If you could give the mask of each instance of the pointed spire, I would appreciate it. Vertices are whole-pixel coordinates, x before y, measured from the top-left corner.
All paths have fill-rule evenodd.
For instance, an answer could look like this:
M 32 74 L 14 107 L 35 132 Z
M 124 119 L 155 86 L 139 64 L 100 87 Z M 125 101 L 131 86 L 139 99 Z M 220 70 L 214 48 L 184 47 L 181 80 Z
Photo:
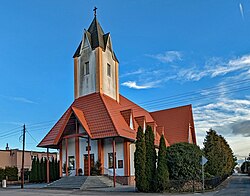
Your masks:
M 91 34 L 91 43 L 92 49 L 96 49 L 95 48 L 100 46 L 100 47 L 104 48 L 104 42 L 103 38 L 104 32 L 98 21 L 96 16 L 95 16 L 92 22 L 87 31 Z
M 85 29 L 85 34 L 86 34 L 91 46 L 92 50 L 96 49 L 97 47 L 101 47 L 104 51 L 106 50 L 107 40 L 108 42 L 108 37 L 110 37 L 110 33 L 108 33 L 104 34 L 104 32 L 101 26 L 98 21 L 96 16 L 96 12 L 97 8 L 95 6 L 93 10 L 94 12 L 94 18 L 89 27 L 86 31 Z M 81 42 L 78 47 L 73 57 L 74 58 L 80 56 L 80 52 L 83 42 Z M 118 60 L 113 51 L 112 50 L 114 60 L 118 62 Z

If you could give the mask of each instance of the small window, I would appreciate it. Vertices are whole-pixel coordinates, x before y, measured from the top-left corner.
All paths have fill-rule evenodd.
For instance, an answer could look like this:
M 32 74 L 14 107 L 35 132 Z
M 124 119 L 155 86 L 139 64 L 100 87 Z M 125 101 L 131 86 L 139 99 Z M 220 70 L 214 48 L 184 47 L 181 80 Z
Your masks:
M 86 62 L 85 65 L 85 75 L 88 75 L 89 73 L 89 62 Z
M 109 169 L 113 168 L 113 153 L 108 153 L 108 165 Z M 115 168 L 116 166 L 116 160 L 115 162 Z
M 68 165 L 70 170 L 74 170 L 75 168 L 75 157 L 73 156 L 69 156 L 68 159 Z
M 118 160 L 118 168 L 123 168 L 123 160 Z
M 111 65 L 109 64 L 107 64 L 107 74 L 110 78 L 111 76 Z

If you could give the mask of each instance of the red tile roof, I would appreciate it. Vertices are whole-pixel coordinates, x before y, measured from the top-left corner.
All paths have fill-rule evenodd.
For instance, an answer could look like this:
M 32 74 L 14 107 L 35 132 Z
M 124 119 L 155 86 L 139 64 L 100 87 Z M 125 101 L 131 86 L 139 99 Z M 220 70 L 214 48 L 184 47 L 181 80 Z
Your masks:
M 155 135 L 155 144 L 158 145 L 163 129 L 166 140 L 166 145 L 167 145 L 181 141 L 187 141 L 188 135 L 187 127 L 190 122 L 193 126 L 192 117 L 191 106 L 185 106 L 178 109 L 177 108 L 150 113 L 121 95 L 119 103 L 113 99 L 106 95 L 98 93 L 93 93 L 76 99 L 55 125 L 38 145 L 40 147 L 45 147 L 56 148 L 63 136 L 63 133 L 67 131 L 72 123 L 72 117 L 77 119 L 78 121 L 84 128 L 91 139 L 105 138 L 110 137 L 123 137 L 132 140 L 136 140 L 136 131 L 139 125 L 142 125 L 145 118 L 146 124 L 151 125 Z M 133 129 L 130 128 L 130 117 L 132 114 Z M 193 137 L 193 141 L 195 141 L 195 134 Z
M 191 141 L 196 144 L 196 140 L 194 126 L 192 111 L 192 106 L 190 105 L 186 105 L 188 106 L 183 106 L 175 108 L 158 111 L 152 112 L 150 113 L 155 120 L 158 126 L 163 126 L 164 128 L 164 134 L 168 141 L 170 145 L 180 142 L 189 142 L 189 130 L 191 131 L 191 135 L 192 135 Z

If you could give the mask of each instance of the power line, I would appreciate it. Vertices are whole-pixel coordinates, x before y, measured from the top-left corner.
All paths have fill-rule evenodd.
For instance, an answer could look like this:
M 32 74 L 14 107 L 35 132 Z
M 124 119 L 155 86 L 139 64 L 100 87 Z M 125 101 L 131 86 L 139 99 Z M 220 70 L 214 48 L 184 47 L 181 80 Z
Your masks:
M 28 124 L 26 124 L 30 127 L 35 127 L 40 126 L 46 124 L 52 124 L 52 123 L 56 121 L 54 120 L 50 120 L 48 121 L 44 121 L 36 123 Z
M 19 126 L 12 129 L 3 131 L 0 132 L 0 133 L 3 132 L 3 133 L 6 132 L 15 132 L 13 130 L 21 129 L 22 127 L 23 126 Z
M 40 143 L 28 132 L 30 131 L 26 131 L 33 140 L 34 141 L 37 143 Z
M 173 99 L 177 99 L 175 98 L 186 96 L 184 97 L 199 93 L 199 94 L 204 92 L 203 91 L 218 89 L 221 87 L 231 87 L 231 86 L 233 87 L 243 83 L 245 83 L 249 84 L 250 80 L 250 79 L 245 79 L 243 80 L 232 82 L 229 84 L 222 84 L 215 86 L 213 86 L 205 88 L 187 92 L 174 95 L 168 96 L 161 98 L 148 101 L 139 103 L 137 104 L 143 105 L 147 105 L 147 103 L 151 103 L 156 101 L 157 103 L 160 100 Z

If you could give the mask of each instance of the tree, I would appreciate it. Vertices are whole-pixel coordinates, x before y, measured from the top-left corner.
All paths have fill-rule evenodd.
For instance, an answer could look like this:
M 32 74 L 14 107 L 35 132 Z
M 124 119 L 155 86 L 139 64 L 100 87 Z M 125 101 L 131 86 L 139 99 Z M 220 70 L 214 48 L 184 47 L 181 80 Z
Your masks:
M 0 168 L 0 180 L 1 182 L 4 178 L 5 180 L 5 170 L 2 168 Z
M 236 164 L 236 159 L 233 154 L 232 150 L 225 139 L 225 138 L 220 135 L 217 134 L 215 130 L 210 129 L 207 133 L 203 145 L 204 143 L 204 148 L 203 150 L 205 155 L 208 160 L 208 161 L 205 166 L 205 171 L 211 175 L 216 176 L 220 176 L 227 175 L 231 174 Z
M 146 189 L 146 178 L 145 169 L 146 153 L 146 149 L 144 136 L 142 128 L 139 126 L 137 133 L 136 142 L 136 149 L 134 155 L 135 176 L 135 180 L 137 189 L 142 192 Z
M 164 136 L 162 135 L 160 139 L 159 150 L 158 154 L 157 171 L 156 173 L 157 191 L 163 192 L 162 191 L 166 190 L 169 183 L 169 176 L 167 164 L 166 153 L 166 146 Z
M 50 178 L 50 181 L 54 181 L 55 179 L 55 172 L 54 168 L 56 168 L 54 166 L 55 164 L 53 156 L 52 159 L 49 163 Z
M 240 168 L 241 168 L 241 172 L 244 173 L 248 173 L 250 170 L 250 162 L 246 161 L 244 162 L 243 162 Z
M 59 179 L 59 162 L 56 157 L 55 164 L 55 180 Z
M 44 167 L 44 158 L 41 158 L 40 167 L 41 178 L 41 182 L 45 182 L 45 178 Z
M 198 146 L 194 144 L 186 143 L 177 143 L 167 148 L 167 155 L 166 155 L 169 174 L 169 178 L 172 180 L 189 180 L 200 179 L 200 173 L 201 167 L 200 162 L 202 154 L 202 152 Z
M 45 178 L 45 182 L 47 182 L 47 158 L 45 156 L 44 161 L 44 173 L 45 175 L 44 174 Z
M 34 182 L 34 177 L 35 179 L 34 174 L 34 169 L 35 165 L 34 167 L 35 163 L 35 159 L 33 157 L 32 162 L 32 163 L 30 175 L 30 182 Z
M 33 158 L 34 165 L 33 170 L 33 182 L 37 182 L 37 160 L 36 159 L 38 158 L 34 157 L 36 158 Z
M 39 158 L 38 157 L 36 161 L 37 169 L 37 182 L 41 182 L 41 166 Z
M 156 169 L 156 152 L 154 142 L 154 134 L 150 125 L 146 127 L 145 136 L 146 154 L 146 161 L 145 165 L 146 169 L 145 170 L 147 179 L 146 184 L 147 182 L 147 189 L 144 191 L 148 192 L 150 191 L 154 192 L 155 190 L 156 181 L 155 177 Z

